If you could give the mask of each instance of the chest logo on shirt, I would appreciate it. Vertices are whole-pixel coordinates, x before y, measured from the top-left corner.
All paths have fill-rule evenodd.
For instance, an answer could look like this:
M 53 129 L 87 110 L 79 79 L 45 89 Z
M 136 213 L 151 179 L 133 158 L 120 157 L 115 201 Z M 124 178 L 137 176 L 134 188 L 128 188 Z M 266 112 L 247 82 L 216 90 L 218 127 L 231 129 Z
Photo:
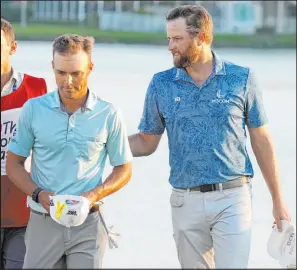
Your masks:
M 221 94 L 221 89 L 219 89 L 216 94 L 217 99 L 216 97 L 216 99 L 212 99 L 211 102 L 214 103 L 229 103 L 230 101 L 229 99 L 225 99 L 224 97 L 225 96 Z
M 223 98 L 224 97 L 221 93 L 221 90 L 218 90 L 216 95 L 218 99 L 219 98 Z

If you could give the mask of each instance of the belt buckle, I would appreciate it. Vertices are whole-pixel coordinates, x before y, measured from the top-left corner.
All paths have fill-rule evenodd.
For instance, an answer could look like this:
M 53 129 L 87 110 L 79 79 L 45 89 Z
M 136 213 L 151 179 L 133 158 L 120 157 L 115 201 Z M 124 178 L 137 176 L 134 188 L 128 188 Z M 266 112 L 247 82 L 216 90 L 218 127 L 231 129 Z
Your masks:
M 206 184 L 208 185 L 204 185 L 200 186 L 200 191 L 204 193 L 206 192 L 215 191 L 216 189 L 216 188 L 215 184 Z

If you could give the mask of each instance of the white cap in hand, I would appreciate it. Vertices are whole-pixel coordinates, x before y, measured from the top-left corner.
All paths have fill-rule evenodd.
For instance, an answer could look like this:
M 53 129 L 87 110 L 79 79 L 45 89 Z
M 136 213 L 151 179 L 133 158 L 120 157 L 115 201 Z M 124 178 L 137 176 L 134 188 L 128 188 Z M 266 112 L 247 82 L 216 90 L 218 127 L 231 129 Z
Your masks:
M 267 250 L 269 255 L 275 259 L 279 260 L 279 262 L 282 268 L 296 268 L 296 251 L 295 246 L 296 244 L 295 229 L 293 225 L 282 219 L 282 230 L 283 231 L 279 232 L 276 225 L 274 226 L 271 234 L 267 244 Z
M 82 196 L 68 195 L 57 195 L 53 196 L 50 196 L 50 214 L 53 220 L 62 225 L 66 227 L 78 226 L 82 224 L 86 219 L 89 213 L 90 201 L 86 198 Z

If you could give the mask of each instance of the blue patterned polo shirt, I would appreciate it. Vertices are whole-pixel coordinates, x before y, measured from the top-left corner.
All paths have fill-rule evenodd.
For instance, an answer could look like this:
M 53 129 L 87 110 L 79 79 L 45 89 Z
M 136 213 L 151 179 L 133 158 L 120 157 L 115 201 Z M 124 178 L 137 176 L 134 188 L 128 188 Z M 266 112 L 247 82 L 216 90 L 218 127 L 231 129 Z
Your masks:
M 147 134 L 162 134 L 166 128 L 168 139 L 169 149 L 170 177 L 169 181 L 172 186 L 188 188 L 205 184 L 212 184 L 232 180 L 244 175 L 252 177 L 254 173 L 251 162 L 246 149 L 246 126 L 250 128 L 256 128 L 267 123 L 267 118 L 263 107 L 262 94 L 250 69 L 221 60 L 215 52 L 213 72 L 203 85 L 199 87 L 183 68 L 172 68 L 154 75 L 147 90 L 142 118 L 139 127 L 140 131 Z

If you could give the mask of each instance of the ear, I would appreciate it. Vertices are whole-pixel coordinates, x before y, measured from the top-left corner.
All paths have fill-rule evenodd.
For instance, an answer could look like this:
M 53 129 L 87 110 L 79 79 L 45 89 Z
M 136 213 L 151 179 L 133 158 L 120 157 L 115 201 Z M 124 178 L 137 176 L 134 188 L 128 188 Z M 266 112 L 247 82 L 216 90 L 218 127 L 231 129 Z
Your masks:
M 15 54 L 17 47 L 17 42 L 15 41 L 13 41 L 10 47 L 10 49 L 9 53 L 11 56 Z
M 89 70 L 90 68 L 90 71 L 92 71 L 94 66 L 94 63 L 92 61 L 90 64 Z
M 199 46 L 203 44 L 202 43 L 206 42 L 205 41 L 205 37 L 206 37 L 204 32 L 199 32 L 197 36 L 198 38 L 197 39 L 197 43 Z
M 93 62 L 90 62 L 89 67 L 88 73 L 89 75 L 92 70 L 93 70 L 94 64 Z

